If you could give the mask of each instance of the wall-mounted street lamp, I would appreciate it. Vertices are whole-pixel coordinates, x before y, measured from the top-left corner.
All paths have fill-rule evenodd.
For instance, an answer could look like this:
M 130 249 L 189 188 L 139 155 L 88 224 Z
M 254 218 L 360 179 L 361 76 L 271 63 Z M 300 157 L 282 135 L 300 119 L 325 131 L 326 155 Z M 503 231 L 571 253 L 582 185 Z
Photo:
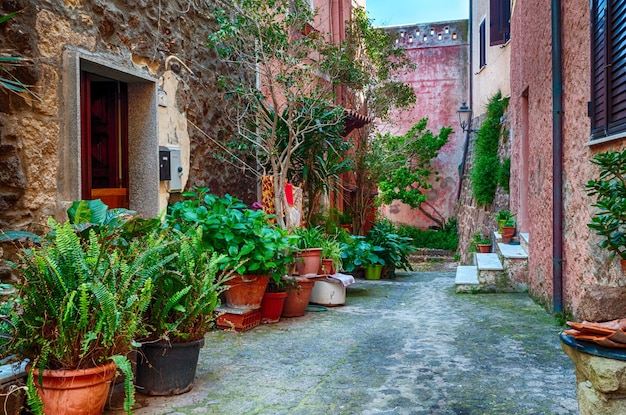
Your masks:
M 476 130 L 471 129 L 472 113 L 472 109 L 468 107 L 464 100 L 461 105 L 457 112 L 459 120 L 460 125 L 464 133 L 465 132 L 475 132 Z

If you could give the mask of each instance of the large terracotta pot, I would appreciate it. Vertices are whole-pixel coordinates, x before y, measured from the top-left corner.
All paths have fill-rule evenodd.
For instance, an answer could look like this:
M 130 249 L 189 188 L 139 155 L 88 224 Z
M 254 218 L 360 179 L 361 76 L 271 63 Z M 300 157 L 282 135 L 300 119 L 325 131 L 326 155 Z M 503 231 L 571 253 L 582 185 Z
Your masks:
M 321 259 L 321 248 L 309 248 L 311 249 L 306 249 L 297 254 L 296 257 L 298 272 L 301 276 L 308 275 L 317 275 L 320 267 Z
M 302 277 L 295 277 L 297 284 L 288 288 L 282 315 L 284 317 L 296 317 L 303 316 L 310 299 L 315 280 L 313 279 Z
M 193 386 L 200 350 L 204 344 L 204 338 L 195 341 L 184 343 L 170 343 L 166 342 L 148 343 L 143 344 L 137 357 L 137 370 L 136 381 L 137 391 L 145 395 L 160 396 L 168 396 L 181 394 L 190 391 Z
M 118 367 L 112 362 L 107 364 L 88 369 L 78 370 L 44 370 L 42 374 L 42 383 L 38 383 L 39 370 L 34 367 L 33 374 L 38 394 L 42 401 L 45 415 L 98 415 L 102 413 L 108 394 L 111 381 Z
M 262 300 L 261 307 L 261 323 L 274 323 L 278 322 L 283 311 L 285 300 L 287 296 L 287 292 L 279 292 L 275 293 L 265 293 Z
M 238 309 L 253 310 L 261 308 L 262 299 L 269 281 L 269 276 L 265 275 L 237 275 L 225 283 L 229 288 L 224 293 L 226 301 L 228 307 Z

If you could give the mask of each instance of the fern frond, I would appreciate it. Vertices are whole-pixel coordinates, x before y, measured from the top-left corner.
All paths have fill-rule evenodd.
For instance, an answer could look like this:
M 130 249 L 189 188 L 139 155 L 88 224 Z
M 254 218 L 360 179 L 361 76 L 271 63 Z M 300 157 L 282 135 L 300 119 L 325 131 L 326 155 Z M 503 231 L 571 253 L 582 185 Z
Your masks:
M 117 366 L 120 371 L 124 374 L 124 388 L 125 392 L 124 409 L 128 415 L 132 414 L 132 407 L 135 403 L 134 394 L 134 386 L 132 382 L 133 376 L 131 365 L 126 356 L 115 355 L 110 358 Z

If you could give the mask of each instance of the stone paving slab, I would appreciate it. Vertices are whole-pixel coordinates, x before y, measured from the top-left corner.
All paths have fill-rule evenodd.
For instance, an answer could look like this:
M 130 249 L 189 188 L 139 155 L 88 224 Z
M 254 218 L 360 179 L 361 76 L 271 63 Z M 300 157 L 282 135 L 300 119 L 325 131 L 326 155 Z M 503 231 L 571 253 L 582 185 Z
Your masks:
M 187 394 L 165 398 L 140 398 L 145 407 L 134 411 L 135 415 L 248 414 L 275 414 L 450 415 L 528 415 L 532 414 L 577 415 L 574 368 L 572 362 L 561 349 L 558 336 L 561 329 L 553 318 L 524 294 L 460 295 L 454 292 L 455 272 L 402 273 L 394 280 L 369 281 L 361 280 L 348 288 L 346 306 L 330 308 L 271 325 L 263 325 L 244 333 L 215 331 L 207 334 L 205 347 L 201 351 L 195 388 Z M 122 414 L 111 410 L 105 414 Z

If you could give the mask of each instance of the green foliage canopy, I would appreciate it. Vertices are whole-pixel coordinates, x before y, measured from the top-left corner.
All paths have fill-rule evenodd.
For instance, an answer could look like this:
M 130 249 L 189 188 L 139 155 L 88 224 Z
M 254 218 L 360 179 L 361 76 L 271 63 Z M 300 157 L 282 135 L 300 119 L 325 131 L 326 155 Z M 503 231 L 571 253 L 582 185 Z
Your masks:
M 427 191 L 432 188 L 431 178 L 434 174 L 436 180 L 437 173 L 433 168 L 431 162 L 438 154 L 440 149 L 448 142 L 448 138 L 452 131 L 451 127 L 444 127 L 436 134 L 426 128 L 428 119 L 423 118 L 410 129 L 406 134 L 398 136 L 392 136 L 388 133 L 384 135 L 379 135 L 373 140 L 368 159 L 372 174 L 381 192 L 380 197 L 381 201 L 388 204 L 395 200 L 399 200 L 414 208 L 419 207 L 427 198 Z

